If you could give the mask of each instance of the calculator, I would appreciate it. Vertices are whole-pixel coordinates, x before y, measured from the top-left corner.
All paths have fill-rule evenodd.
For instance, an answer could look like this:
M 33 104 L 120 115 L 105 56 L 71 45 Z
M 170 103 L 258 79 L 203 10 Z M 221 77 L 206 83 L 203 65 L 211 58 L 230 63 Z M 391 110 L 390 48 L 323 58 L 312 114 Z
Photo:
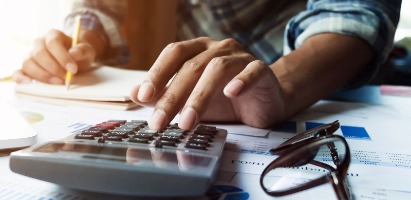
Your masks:
M 227 136 L 227 131 L 214 126 L 200 125 L 190 131 L 181 130 L 177 124 L 170 124 L 163 130 L 150 130 L 145 120 L 109 120 L 94 125 L 87 129 L 62 139 L 37 145 L 11 153 L 10 168 L 15 173 L 61 185 L 66 187 L 91 191 L 115 194 L 142 196 L 194 196 L 204 194 L 212 184 L 217 172 Z

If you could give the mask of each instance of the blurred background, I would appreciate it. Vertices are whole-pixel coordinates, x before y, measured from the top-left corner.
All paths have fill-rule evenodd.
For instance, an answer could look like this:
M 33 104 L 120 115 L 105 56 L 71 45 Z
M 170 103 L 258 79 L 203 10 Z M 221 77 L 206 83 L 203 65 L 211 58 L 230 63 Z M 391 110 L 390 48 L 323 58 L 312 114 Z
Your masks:
M 2 0 L 0 3 L 0 23 L 1 27 L 0 32 L 0 77 L 4 77 L 9 75 L 16 69 L 20 68 L 22 61 L 29 53 L 32 47 L 32 44 L 36 38 L 44 34 L 52 28 L 58 29 L 62 30 L 64 18 L 66 16 L 70 9 L 68 0 Z
M 29 53 L 31 49 L 33 41 L 38 37 L 42 35 L 52 28 L 58 29 L 62 29 L 64 18 L 70 10 L 70 0 L 2 0 L 0 3 L 0 22 L 1 26 L 0 35 L 0 77 L 4 77 L 9 75 L 16 69 L 20 68 L 22 61 Z M 404 38 L 411 37 L 411 0 L 403 0 L 401 17 L 398 29 L 395 38 L 396 42 Z

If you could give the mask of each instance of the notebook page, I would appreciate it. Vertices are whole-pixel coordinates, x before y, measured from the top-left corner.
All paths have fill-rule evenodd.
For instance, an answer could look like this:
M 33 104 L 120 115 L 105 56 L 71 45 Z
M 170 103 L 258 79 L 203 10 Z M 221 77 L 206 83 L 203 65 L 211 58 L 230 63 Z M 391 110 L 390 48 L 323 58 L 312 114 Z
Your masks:
M 17 84 L 14 91 L 21 93 L 39 96 L 68 99 L 101 101 L 130 101 L 129 93 L 134 86 L 142 81 L 147 71 L 131 70 L 122 69 L 105 66 L 95 69 L 89 72 L 77 75 L 74 76 L 69 90 L 67 90 L 65 85 L 54 85 L 37 82 L 26 84 Z

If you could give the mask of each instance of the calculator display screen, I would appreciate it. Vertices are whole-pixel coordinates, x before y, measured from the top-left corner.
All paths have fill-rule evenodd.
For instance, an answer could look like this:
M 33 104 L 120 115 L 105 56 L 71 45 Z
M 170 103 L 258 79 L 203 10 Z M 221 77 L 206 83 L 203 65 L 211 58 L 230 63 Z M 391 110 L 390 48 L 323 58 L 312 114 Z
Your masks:
M 63 143 L 48 143 L 34 150 L 34 152 L 55 153 L 64 152 L 77 153 L 81 154 L 83 158 L 88 159 L 104 160 L 127 163 L 138 165 L 142 165 L 153 166 L 163 168 L 176 168 L 189 170 L 191 168 L 198 167 L 202 167 L 206 168 L 210 165 L 212 158 L 205 156 L 198 155 L 183 151 L 166 151 L 162 149 L 158 149 L 154 148 L 146 149 L 130 147 L 126 148 L 122 147 L 106 146 L 98 146 L 85 144 Z

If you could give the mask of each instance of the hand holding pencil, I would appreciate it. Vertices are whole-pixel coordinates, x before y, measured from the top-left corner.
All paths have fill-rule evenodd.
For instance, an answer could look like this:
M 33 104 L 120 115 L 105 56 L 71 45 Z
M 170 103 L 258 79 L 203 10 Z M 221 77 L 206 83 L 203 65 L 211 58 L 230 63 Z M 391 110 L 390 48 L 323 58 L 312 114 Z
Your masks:
M 87 71 L 95 60 L 97 55 L 97 49 L 101 55 L 105 48 L 106 42 L 107 41 L 101 40 L 105 33 L 93 31 L 86 29 L 82 29 L 81 34 L 78 33 L 81 26 L 80 22 L 75 22 L 80 19 L 77 17 L 73 19 L 74 28 L 72 38 L 61 31 L 53 29 L 49 31 L 44 35 L 38 38 L 35 42 L 29 57 L 23 61 L 22 67 L 13 74 L 13 80 L 19 83 L 31 82 L 31 80 L 35 80 L 51 84 L 61 85 L 66 84 L 66 88 L 70 88 L 70 84 L 73 80 L 73 75 L 83 71 Z

